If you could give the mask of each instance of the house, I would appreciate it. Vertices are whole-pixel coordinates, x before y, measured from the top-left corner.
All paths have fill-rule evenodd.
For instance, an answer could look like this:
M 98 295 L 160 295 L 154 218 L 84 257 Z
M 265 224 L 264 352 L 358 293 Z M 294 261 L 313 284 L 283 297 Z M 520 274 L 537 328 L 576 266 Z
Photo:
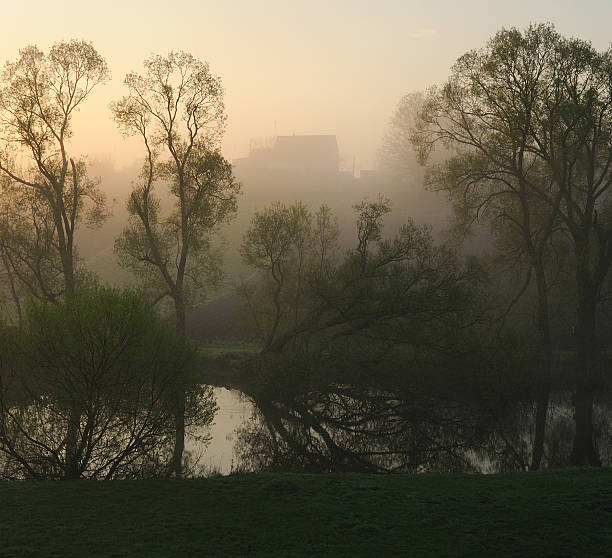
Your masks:
M 234 165 L 238 174 L 242 172 L 275 173 L 275 172 L 295 176 L 307 175 L 320 177 L 324 176 L 329 177 L 338 174 L 340 159 L 336 135 L 293 135 L 291 136 L 278 136 L 271 147 L 265 148 L 252 149 L 249 157 L 234 160 Z

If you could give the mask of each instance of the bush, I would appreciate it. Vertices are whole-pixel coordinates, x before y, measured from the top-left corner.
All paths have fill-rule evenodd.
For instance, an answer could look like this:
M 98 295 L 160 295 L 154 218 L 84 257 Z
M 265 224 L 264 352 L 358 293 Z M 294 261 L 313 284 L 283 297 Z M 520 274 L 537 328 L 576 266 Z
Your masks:
M 29 305 L 22 332 L 5 328 L 2 337 L 4 359 L 0 373 L 0 452 L 4 455 L 3 476 L 7 478 L 109 478 L 165 475 L 172 455 L 174 429 L 173 404 L 177 390 L 188 386 L 187 415 L 193 426 L 206 426 L 212 421 L 216 408 L 211 388 L 196 385 L 195 377 L 196 351 L 190 344 L 181 340 L 158 319 L 153 308 L 133 291 L 99 287 L 80 291 L 59 304 L 36 302 Z

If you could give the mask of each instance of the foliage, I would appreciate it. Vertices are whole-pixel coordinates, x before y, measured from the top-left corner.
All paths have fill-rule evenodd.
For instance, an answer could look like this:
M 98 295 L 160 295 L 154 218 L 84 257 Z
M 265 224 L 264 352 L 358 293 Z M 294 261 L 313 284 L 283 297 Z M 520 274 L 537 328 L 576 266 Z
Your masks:
M 333 274 L 337 247 L 338 229 L 337 221 L 327 206 L 322 206 L 314 216 L 302 202 L 287 206 L 277 202 L 254 215 L 251 221 L 251 227 L 245 234 L 241 248 L 243 262 L 264 273 L 267 282 L 256 301 L 247 286 L 243 285 L 242 290 L 253 310 L 253 315 L 266 349 L 281 341 L 281 336 L 291 329 L 297 330 L 308 315 L 312 302 L 309 295 L 314 285 Z
M 112 105 L 113 117 L 126 135 L 137 135 L 142 139 L 145 150 L 145 164 L 138 184 L 134 188 L 127 204 L 132 221 L 115 244 L 123 265 L 135 271 L 144 279 L 155 298 L 171 297 L 179 315 L 185 306 L 197 303 L 206 295 L 205 286 L 219 282 L 221 256 L 211 248 L 211 235 L 236 213 L 236 198 L 240 188 L 233 177 L 231 165 L 220 153 L 217 147 L 225 121 L 222 86 L 219 79 L 211 73 L 206 63 L 197 60 L 187 53 L 170 53 L 167 57 L 153 56 L 145 61 L 145 74 L 127 74 L 124 83 L 130 93 Z M 161 181 L 168 185 L 172 206 L 168 214 L 162 211 L 160 199 L 155 193 L 154 184 Z M 177 316 L 177 327 L 184 329 L 181 317 Z
M 327 208 L 321 208 L 314 219 L 301 203 L 290 207 L 276 204 L 254 216 L 251 229 L 245 235 L 242 247 L 244 261 L 264 271 L 269 282 L 259 291 L 260 315 L 269 321 L 259 320 L 265 329 L 265 350 L 280 352 L 286 347 L 295 350 L 305 349 L 332 351 L 334 347 L 354 345 L 357 351 L 364 344 L 387 352 L 397 345 L 406 345 L 415 350 L 424 342 L 434 346 L 482 318 L 483 309 L 477 295 L 481 272 L 475 262 L 461 263 L 448 246 L 435 246 L 427 227 L 419 227 L 409 220 L 392 239 L 382 237 L 383 217 L 391 210 L 388 201 L 382 198 L 373 202 L 363 202 L 355 206 L 357 217 L 357 245 L 340 259 L 335 248 L 337 233 L 334 219 Z
M 473 466 L 473 457 L 484 447 L 493 447 L 491 462 L 500 461 L 500 467 L 524 467 L 532 433 L 525 434 L 526 418 L 533 419 L 530 407 L 539 380 L 527 342 L 500 330 L 496 314 L 498 307 L 485 273 L 477 259 L 459 257 L 450 244 L 435 245 L 428 228 L 408 222 L 393 236 L 383 235 L 383 218 L 391 211 L 385 198 L 356 204 L 356 243 L 342 256 L 330 249 L 326 266 L 318 266 L 314 242 L 299 243 L 298 239 L 312 236 L 313 215 L 301 204 L 288 207 L 277 203 L 256 214 L 242 244 L 243 260 L 264 272 L 266 282 L 257 289 L 245 290 L 248 304 L 264 334 L 264 351 L 249 363 L 250 382 L 247 388 L 261 415 L 261 421 L 241 431 L 240 448 L 246 464 L 271 470 L 328 471 L 385 471 L 464 470 Z M 520 421 L 523 438 L 513 432 Z M 495 427 L 503 422 L 508 423 L 501 431 Z
M 180 337 L 186 337 L 186 308 L 202 300 L 206 293 L 205 287 L 221 280 L 221 257 L 211 249 L 211 235 L 235 214 L 240 184 L 234 180 L 231 164 L 219 153 L 218 145 L 225 119 L 221 81 L 209 71 L 208 65 L 183 52 L 171 52 L 167 57 L 153 56 L 144 61 L 145 74 L 128 73 L 124 83 L 130 93 L 110 106 L 116 122 L 126 134 L 139 136 L 145 148 L 145 160 L 140 183 L 133 188 L 128 204 L 131 222 L 114 244 L 123 264 L 139 273 L 157 301 L 169 296 L 173 304 L 176 330 Z M 176 409 L 175 474 L 181 477 L 184 442 L 184 396 L 177 395 Z M 169 215 L 162 216 L 159 198 L 154 194 L 154 184 L 160 180 L 167 182 L 173 203 Z
M 72 122 L 74 116 L 96 86 L 108 80 L 109 72 L 105 61 L 89 42 L 74 41 L 55 43 L 46 54 L 33 45 L 22 49 L 17 61 L 7 63 L 2 74 L 0 93 L 0 123 L 4 143 L 0 159 L 0 176 L 2 191 L 2 215 L 0 219 L 0 249 L 4 266 L 17 283 L 31 295 L 52 301 L 65 292 L 73 292 L 77 282 L 75 235 L 77 226 L 83 222 L 97 227 L 106 217 L 105 197 L 99 187 L 99 181 L 89 178 L 85 159 L 70 156 L 67 142 L 73 137 Z M 13 289 L 13 295 L 17 297 L 19 289 Z
M 10 478 L 63 478 L 69 474 L 68 438 L 73 431 L 75 438 L 77 476 L 91 478 L 113 478 L 167 474 L 172 447 L 174 394 L 177 382 L 189 388 L 186 417 L 188 425 L 205 426 L 211 422 L 216 409 L 211 388 L 196 386 L 195 375 L 196 350 L 178 338 L 160 322 L 151 306 L 133 292 L 101 288 L 79 291 L 59 304 L 34 302 L 28 307 L 23 332 L 6 330 L 3 351 L 13 346 L 13 357 L 2 363 L 0 446 L 4 476 Z
M 416 153 L 412 143 L 411 138 L 419 112 L 422 108 L 425 98 L 424 92 L 413 92 L 405 95 L 400 99 L 390 120 L 387 131 L 383 139 L 381 154 L 382 163 L 384 168 L 398 174 L 418 172 L 418 167 Z
M 588 42 L 561 37 L 551 25 L 532 25 L 524 32 L 514 29 L 505 29 L 497 33 L 483 49 L 468 52 L 456 61 L 446 85 L 430 90 L 413 132 L 413 138 L 422 159 L 426 159 L 436 144 L 444 144 L 455 154 L 429 174 L 429 186 L 451 191 L 468 221 L 484 214 L 497 222 L 504 240 L 517 242 L 516 252 L 527 255 L 529 268 L 534 271 L 538 293 L 538 329 L 543 377 L 549 377 L 552 357 L 547 300 L 551 271 L 546 269 L 546 258 L 559 242 L 565 248 L 567 238 L 571 246 L 576 298 L 575 341 L 583 368 L 583 376 L 576 385 L 576 434 L 573 458 L 575 464 L 599 463 L 593 446 L 592 411 L 594 382 L 602 367 L 597 321 L 602 289 L 612 263 L 612 230 L 610 214 L 610 197 L 612 152 L 611 51 L 599 53 Z

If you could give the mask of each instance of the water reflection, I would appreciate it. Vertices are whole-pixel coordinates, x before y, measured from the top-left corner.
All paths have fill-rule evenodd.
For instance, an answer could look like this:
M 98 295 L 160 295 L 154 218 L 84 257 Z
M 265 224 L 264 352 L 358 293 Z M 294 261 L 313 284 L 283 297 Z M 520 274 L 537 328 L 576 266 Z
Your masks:
M 530 461 L 534 434 L 535 402 L 527 400 L 508 401 L 505 405 L 492 406 L 433 398 L 403 399 L 389 393 L 366 393 L 344 386 L 283 399 L 241 396 L 239 391 L 216 388 L 220 409 L 213 432 L 213 441 L 204 455 L 204 463 L 210 463 L 223 474 L 235 470 L 251 471 L 354 472 L 481 472 L 486 473 L 527 469 Z M 548 418 L 543 467 L 563 467 L 569 465 L 574 427 L 571 393 L 557 392 L 552 394 Z M 594 409 L 597 446 L 604 466 L 612 464 L 610 415 L 612 410 L 611 398 L 602 394 L 598 399 Z
M 186 454 L 188 469 L 195 475 L 228 474 L 234 471 L 357 472 L 385 473 L 446 472 L 477 472 L 488 473 L 528 469 L 534 434 L 535 402 L 528 400 L 516 400 L 494 405 L 418 395 L 399 397 L 397 393 L 361 390 L 345 386 L 331 386 L 326 390 L 280 397 L 252 393 L 248 395 L 236 389 L 214 387 L 218 410 L 212 427 L 197 430 L 187 439 Z M 572 393 L 560 391 L 552 394 L 548 417 L 543 467 L 564 467 L 569 465 L 574 431 Z M 596 400 L 594 415 L 597 448 L 603 465 L 612 466 L 612 397 L 602 392 Z M 169 450 L 164 443 L 148 452 L 152 456 Z M 4 458 L 1 469 L 5 472 L 11 461 Z
M 251 401 L 240 391 L 223 387 L 215 387 L 214 392 L 218 407 L 214 422 L 208 430 L 211 439 L 207 447 L 202 447 L 191 438 L 186 441 L 186 450 L 199 457 L 199 465 L 202 474 L 210 474 L 214 473 L 229 474 L 237 465 L 234 453 L 237 430 L 245 424 L 252 415 L 254 411 Z

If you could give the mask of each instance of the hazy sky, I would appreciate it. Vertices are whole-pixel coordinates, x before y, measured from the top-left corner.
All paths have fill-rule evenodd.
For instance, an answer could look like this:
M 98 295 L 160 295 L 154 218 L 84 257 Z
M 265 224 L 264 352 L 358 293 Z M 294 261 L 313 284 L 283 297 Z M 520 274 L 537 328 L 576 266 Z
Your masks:
M 170 50 L 184 50 L 208 61 L 213 72 L 222 78 L 226 91 L 226 104 L 229 120 L 224 143 L 224 154 L 231 159 L 248 154 L 250 139 L 259 140 L 279 134 L 337 134 L 344 166 L 350 167 L 355 156 L 357 168 L 370 168 L 389 118 L 402 94 L 444 81 L 454 60 L 468 49 L 480 47 L 501 27 L 524 27 L 531 22 L 553 22 L 561 34 L 588 39 L 600 50 L 609 47 L 611 38 L 612 4 L 611 0 L 531 0 L 527 1 L 481 0 L 306 0 L 298 1 L 260 0 L 227 1 L 183 0 L 105 0 L 94 2 L 70 0 L 14 2 L 2 1 L 2 40 L 0 44 L 0 61 L 15 59 L 21 47 L 33 43 L 46 50 L 53 42 L 74 38 L 90 40 L 108 62 L 114 79 L 96 91 L 78 116 L 75 128 L 76 147 L 94 157 L 108 157 L 123 165 L 139 153 L 133 144 L 122 139 L 109 117 L 108 102 L 121 96 L 123 77 L 128 70 L 140 70 L 142 60 L 152 53 L 166 54 Z

